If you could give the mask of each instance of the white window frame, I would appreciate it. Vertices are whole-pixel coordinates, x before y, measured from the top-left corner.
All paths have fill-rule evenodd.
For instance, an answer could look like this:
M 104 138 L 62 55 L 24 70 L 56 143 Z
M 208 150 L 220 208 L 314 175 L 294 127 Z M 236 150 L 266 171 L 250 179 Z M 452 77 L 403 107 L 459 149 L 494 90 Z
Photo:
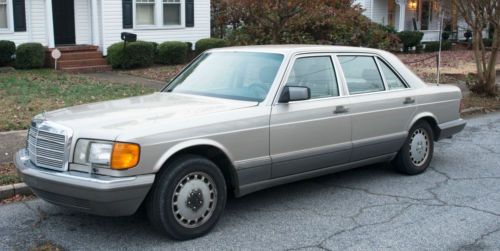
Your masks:
M 137 24 L 136 8 L 137 4 L 137 0 L 133 0 L 133 16 L 134 30 L 148 30 L 171 29 L 181 29 L 185 28 L 185 0 L 180 0 L 181 9 L 180 10 L 180 15 L 181 21 L 180 25 L 163 25 L 163 0 L 155 0 L 154 21 L 154 25 L 141 25 Z
M 133 13 L 134 27 L 152 27 L 156 26 L 157 20 L 157 11 L 158 13 L 157 5 L 157 1 L 155 0 L 154 3 L 151 3 L 137 2 L 137 0 L 134 0 L 133 3 Z M 153 15 L 153 24 L 137 24 L 137 11 L 136 13 L 137 4 L 153 5 L 154 10 Z
M 175 0 L 161 0 L 162 4 L 161 8 L 162 14 L 161 16 L 162 26 L 168 27 L 177 26 L 182 26 L 183 24 L 184 15 L 183 12 L 185 12 L 185 9 L 183 8 L 184 4 L 184 0 L 176 0 L 179 2 L 170 2 L 173 1 L 177 1 Z M 179 12 L 180 23 L 176 25 L 168 25 L 164 24 L 164 19 L 165 13 L 163 13 L 165 4 L 166 5 L 180 5 L 180 10 L 179 8 L 180 14 Z
M 7 19 L 7 28 L 0 28 L 0 33 L 13 33 L 14 31 L 14 25 L 13 14 L 13 5 L 12 0 L 6 0 Z

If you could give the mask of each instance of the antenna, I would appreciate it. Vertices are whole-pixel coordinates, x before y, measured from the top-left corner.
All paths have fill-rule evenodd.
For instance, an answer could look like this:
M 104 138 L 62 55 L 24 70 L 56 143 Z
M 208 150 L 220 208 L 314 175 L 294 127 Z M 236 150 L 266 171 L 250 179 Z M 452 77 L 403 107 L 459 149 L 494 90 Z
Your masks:
M 442 44 L 442 34 L 443 30 L 444 14 L 444 10 L 441 5 L 440 9 L 440 13 L 441 17 L 440 16 L 439 33 L 439 48 L 438 52 L 437 69 L 437 83 L 438 87 L 440 83 L 440 76 L 441 58 L 441 54 L 442 48 L 441 50 Z

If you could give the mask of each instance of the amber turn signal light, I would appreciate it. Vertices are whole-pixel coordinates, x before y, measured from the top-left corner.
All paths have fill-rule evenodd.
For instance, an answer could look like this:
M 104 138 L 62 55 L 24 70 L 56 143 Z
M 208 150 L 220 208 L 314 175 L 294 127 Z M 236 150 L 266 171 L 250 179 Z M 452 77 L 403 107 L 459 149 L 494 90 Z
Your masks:
M 140 152 L 140 147 L 138 144 L 128 143 L 120 143 L 118 142 L 114 144 L 111 157 L 111 168 L 119 170 L 125 169 L 129 169 L 134 167 L 138 164 L 139 160 Z

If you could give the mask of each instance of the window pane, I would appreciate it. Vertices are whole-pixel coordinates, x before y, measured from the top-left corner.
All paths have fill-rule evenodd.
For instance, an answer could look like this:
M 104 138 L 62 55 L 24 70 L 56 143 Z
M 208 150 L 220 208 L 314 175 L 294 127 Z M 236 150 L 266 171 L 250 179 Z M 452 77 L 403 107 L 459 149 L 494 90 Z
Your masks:
M 385 90 L 382 79 L 375 62 L 373 57 L 365 56 L 338 56 L 339 60 L 341 64 L 348 87 L 349 93 L 353 94 L 382 91 Z
M 380 60 L 378 60 L 379 64 L 380 65 L 386 81 L 389 90 L 399 89 L 403 89 L 406 88 L 406 87 L 399 77 L 398 77 L 386 63 Z
M 163 15 L 164 25 L 179 25 L 181 24 L 180 11 L 181 7 L 180 4 L 164 4 L 163 9 Z
M 139 25 L 150 25 L 154 24 L 154 2 L 153 4 L 147 3 L 138 3 L 136 6 L 136 13 L 137 19 L 136 23 Z
M 324 97 L 339 96 L 338 91 L 337 82 L 330 56 L 325 56 L 323 57 L 316 57 L 298 58 L 295 62 L 287 82 L 287 86 L 300 86 L 309 87 L 311 91 L 311 98 L 320 98 Z
M 8 28 L 7 25 L 7 6 L 6 4 L 2 4 L 0 0 L 0 29 L 4 29 Z

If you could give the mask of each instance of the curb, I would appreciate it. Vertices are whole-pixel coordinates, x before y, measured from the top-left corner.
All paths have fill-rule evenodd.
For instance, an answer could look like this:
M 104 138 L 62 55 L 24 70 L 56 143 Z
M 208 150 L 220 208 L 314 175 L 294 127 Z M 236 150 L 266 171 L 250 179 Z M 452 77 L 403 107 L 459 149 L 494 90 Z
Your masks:
M 8 199 L 17 195 L 33 195 L 33 193 L 29 187 L 24 183 L 15 183 L 17 184 L 12 184 L 8 185 L 0 186 L 0 200 Z
M 20 133 L 24 134 L 28 134 L 27 133 L 28 130 L 24 129 L 25 130 L 20 130 L 6 131 L 0 132 L 0 135 L 5 135 L 16 134 Z

